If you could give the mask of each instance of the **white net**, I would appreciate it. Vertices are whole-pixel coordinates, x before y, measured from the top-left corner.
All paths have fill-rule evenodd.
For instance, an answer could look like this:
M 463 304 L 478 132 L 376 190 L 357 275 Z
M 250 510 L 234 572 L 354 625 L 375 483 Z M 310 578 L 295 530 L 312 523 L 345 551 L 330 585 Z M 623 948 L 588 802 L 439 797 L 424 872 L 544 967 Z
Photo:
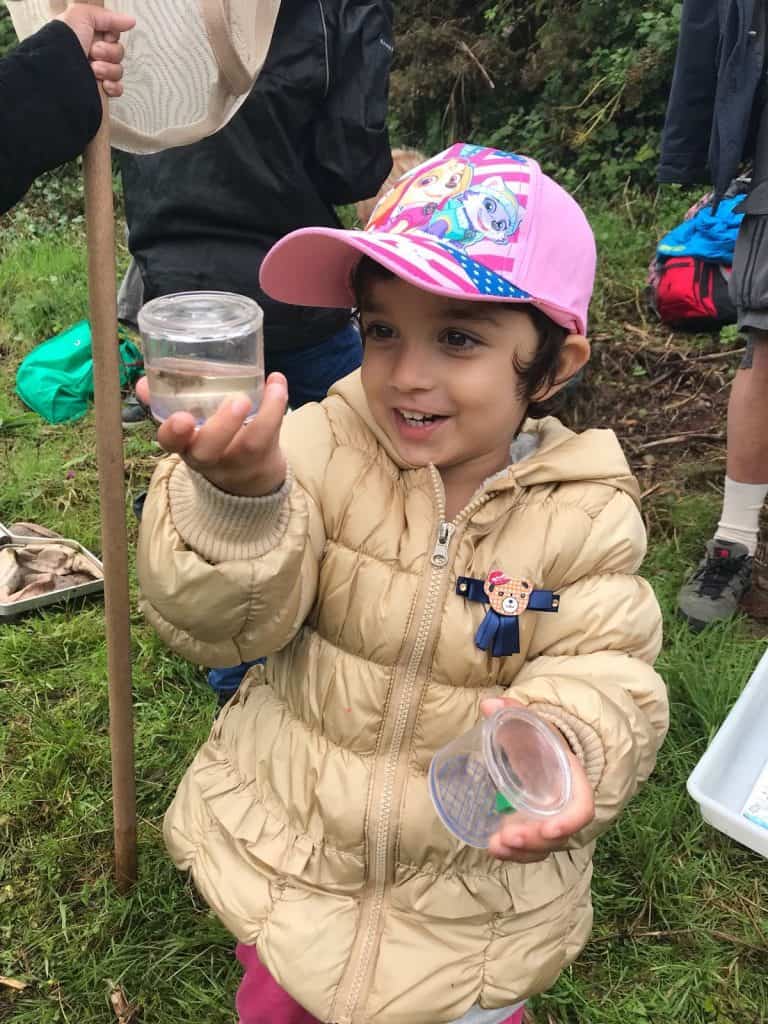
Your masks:
M 189 144 L 215 132 L 230 120 L 247 96 L 266 58 L 279 8 L 279 0 L 106 0 L 104 6 L 136 17 L 136 27 L 122 38 L 126 48 L 124 96 L 109 103 L 113 146 L 135 153 L 149 153 L 173 146 Z M 19 39 L 24 39 L 66 8 L 65 0 L 6 0 Z

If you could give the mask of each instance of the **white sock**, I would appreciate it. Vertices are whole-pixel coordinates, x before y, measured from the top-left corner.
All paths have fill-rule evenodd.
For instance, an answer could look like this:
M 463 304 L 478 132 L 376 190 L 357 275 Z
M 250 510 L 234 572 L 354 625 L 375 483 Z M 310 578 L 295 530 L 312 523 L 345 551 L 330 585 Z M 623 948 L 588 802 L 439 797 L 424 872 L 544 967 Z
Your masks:
M 753 484 L 737 482 L 726 476 L 722 512 L 715 536 L 717 539 L 740 543 L 746 546 L 750 555 L 754 555 L 757 543 L 758 521 L 759 514 L 768 491 L 768 483 Z

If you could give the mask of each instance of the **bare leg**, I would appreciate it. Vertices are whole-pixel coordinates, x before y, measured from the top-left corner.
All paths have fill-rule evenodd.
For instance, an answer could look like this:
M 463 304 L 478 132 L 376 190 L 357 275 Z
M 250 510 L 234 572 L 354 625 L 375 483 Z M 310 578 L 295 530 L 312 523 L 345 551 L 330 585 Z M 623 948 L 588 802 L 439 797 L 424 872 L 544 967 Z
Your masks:
M 752 331 L 752 339 L 754 343 L 751 369 L 739 369 L 734 377 L 729 400 L 727 430 L 727 475 L 733 480 L 745 483 L 768 483 L 768 332 Z
M 759 515 L 768 491 L 768 332 L 752 330 L 750 352 L 734 378 L 729 399 L 728 420 L 727 469 L 722 510 L 715 537 L 707 543 L 705 556 L 678 593 L 678 610 L 696 631 L 709 623 L 728 618 L 735 613 L 750 584 L 753 558 L 758 542 Z M 754 582 L 759 583 L 761 573 L 756 573 Z

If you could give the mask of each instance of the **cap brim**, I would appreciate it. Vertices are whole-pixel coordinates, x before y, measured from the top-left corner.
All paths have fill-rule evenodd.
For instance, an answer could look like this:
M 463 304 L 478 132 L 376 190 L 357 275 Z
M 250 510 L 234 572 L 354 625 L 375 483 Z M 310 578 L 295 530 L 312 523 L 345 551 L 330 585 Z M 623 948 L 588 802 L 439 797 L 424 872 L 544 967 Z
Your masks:
M 352 285 L 353 270 L 363 255 L 367 255 L 402 279 L 429 292 L 472 301 L 532 303 L 569 331 L 580 331 L 581 326 L 574 321 L 573 313 L 528 293 L 489 271 L 481 264 L 427 234 L 411 231 L 407 234 L 309 227 L 291 233 L 276 243 L 264 259 L 260 271 L 260 285 L 274 299 L 291 304 L 335 308 L 356 306 L 356 298 Z

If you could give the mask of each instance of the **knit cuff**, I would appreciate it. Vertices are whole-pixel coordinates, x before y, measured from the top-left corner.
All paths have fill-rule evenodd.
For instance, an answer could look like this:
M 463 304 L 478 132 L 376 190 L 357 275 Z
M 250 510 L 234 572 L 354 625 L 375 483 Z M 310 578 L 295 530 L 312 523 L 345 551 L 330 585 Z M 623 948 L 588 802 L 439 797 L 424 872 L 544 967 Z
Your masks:
M 591 726 L 555 705 L 547 703 L 536 703 L 528 705 L 528 709 L 536 713 L 559 730 L 584 768 L 587 777 L 594 790 L 598 788 L 605 769 L 605 754 L 600 736 Z
M 233 495 L 219 489 L 180 460 L 169 478 L 168 489 L 171 516 L 176 529 L 186 544 L 208 561 L 214 564 L 234 560 L 259 558 L 277 546 L 285 533 L 290 515 L 289 495 L 293 481 L 292 472 L 288 469 L 285 482 L 275 493 L 261 497 L 248 497 Z

